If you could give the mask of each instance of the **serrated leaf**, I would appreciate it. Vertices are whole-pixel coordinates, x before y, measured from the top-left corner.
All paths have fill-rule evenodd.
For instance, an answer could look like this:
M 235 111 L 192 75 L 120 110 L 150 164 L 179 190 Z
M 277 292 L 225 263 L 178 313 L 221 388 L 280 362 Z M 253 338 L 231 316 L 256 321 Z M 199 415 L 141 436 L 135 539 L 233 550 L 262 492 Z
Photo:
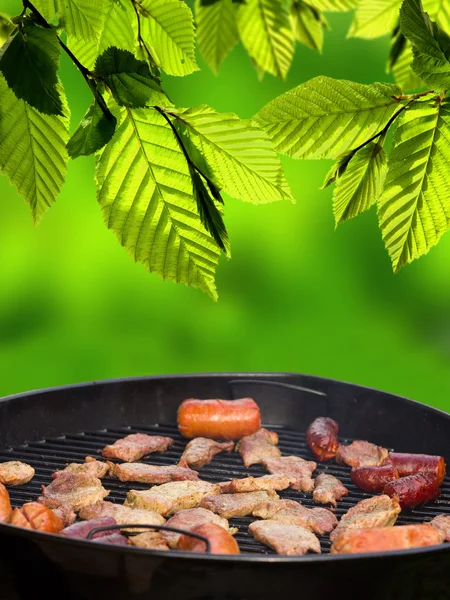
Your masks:
M 450 165 L 450 106 L 447 100 L 441 104 L 433 102 L 421 102 L 413 105 L 403 113 L 393 139 L 393 145 L 390 157 L 384 193 L 379 202 L 379 219 L 385 245 L 392 260 L 394 270 L 398 271 L 400 267 L 426 253 L 450 227 L 450 182 L 448 176 Z
M 55 0 L 58 11 L 60 15 L 60 22 L 67 34 L 81 40 L 94 41 L 98 40 L 104 28 L 106 19 L 109 13 L 113 0 Z
M 214 73 L 218 74 L 219 69 L 221 64 L 231 51 L 238 41 L 239 37 L 236 20 L 237 5 L 230 0 L 219 0 L 215 3 L 211 5 L 202 5 L 200 0 L 196 0 L 196 27 L 198 48 L 204 59 Z
M 392 32 L 398 20 L 399 12 L 403 0 L 360 0 L 355 15 L 354 19 L 348 34 L 349 37 L 358 37 L 368 39 L 375 38 Z
M 193 185 L 194 195 L 196 200 L 200 218 L 207 231 L 209 232 L 221 250 L 228 254 L 229 250 L 229 240 L 228 235 L 221 212 L 216 205 L 215 200 L 203 177 L 197 172 L 195 168 L 190 167 L 190 173 Z
M 26 101 L 32 106 L 45 114 L 63 116 L 63 105 L 57 86 L 58 81 L 57 72 L 59 66 L 60 50 L 55 28 L 45 29 L 38 26 L 26 25 L 15 32 L 3 46 L 0 51 L 0 70 L 9 86 L 18 98 Z
M 177 109 L 173 114 L 177 116 L 174 123 L 189 145 L 189 149 L 195 148 L 202 158 L 207 169 L 206 175 L 215 182 L 217 186 L 236 198 L 256 203 L 263 203 L 292 198 L 288 185 L 284 177 L 280 176 L 281 165 L 278 157 L 271 147 L 270 140 L 259 127 L 250 122 L 240 120 L 236 115 L 229 113 L 217 113 L 210 107 L 203 105 L 195 108 Z
M 296 39 L 301 43 L 315 50 L 321 51 L 323 47 L 324 30 L 327 26 L 327 22 L 320 13 L 303 2 L 295 1 L 292 5 L 290 14 L 292 23 L 293 31 Z
M 423 86 L 423 84 L 419 78 L 415 75 L 411 68 L 411 64 L 413 59 L 413 55 L 411 46 L 409 42 L 405 40 L 405 44 L 396 58 L 394 64 L 388 64 L 388 72 L 392 72 L 396 82 L 403 91 L 409 91 L 414 90 Z M 403 37 L 403 36 L 400 32 L 400 36 Z
M 135 260 L 144 264 L 149 271 L 157 273 L 164 279 L 169 279 L 199 288 L 215 299 L 217 295 L 214 280 L 214 276 L 220 253 L 218 246 L 204 228 L 200 220 L 187 161 L 164 117 L 154 109 L 127 109 L 121 109 L 117 130 L 111 142 L 97 155 L 96 162 L 97 195 L 107 226 L 115 232 L 122 246 L 126 248 Z
M 291 65 L 294 53 L 294 37 L 288 9 L 285 4 L 279 0 L 247 0 L 247 3 L 239 8 L 237 19 L 239 33 L 243 44 L 249 54 L 263 70 L 284 80 Z
M 70 157 L 74 159 L 80 156 L 87 156 L 93 154 L 105 146 L 110 140 L 114 134 L 117 120 L 111 113 L 110 119 L 105 115 L 96 101 L 94 101 L 66 146 Z
M 357 6 L 360 0 L 307 0 L 307 3 L 312 7 L 320 11 L 329 12 L 343 12 L 351 10 Z
M 64 104 L 64 117 L 42 114 L 23 100 L 17 98 L 7 84 L 5 79 L 0 76 L 0 170 L 6 174 L 19 193 L 30 206 L 36 224 L 55 200 L 61 189 L 65 179 L 68 159 L 66 144 L 69 138 L 68 125 L 69 127 L 68 106 Z
M 378 83 L 367 85 L 319 76 L 280 96 L 265 106 L 255 119 L 268 134 L 276 151 L 294 158 L 333 158 L 340 154 L 358 146 L 383 128 L 399 106 L 398 100 L 393 96 L 401 95 L 401 90 L 395 85 Z
M 8 38 L 14 27 L 14 26 L 9 17 L 9 16 L 4 13 L 0 12 L 0 49 L 3 44 Z
M 194 40 L 195 36 L 192 12 L 186 4 L 179 0 L 142 0 L 140 4 L 140 16 L 142 36 L 162 69 L 170 75 L 183 76 L 198 70 L 195 57 L 195 47 Z

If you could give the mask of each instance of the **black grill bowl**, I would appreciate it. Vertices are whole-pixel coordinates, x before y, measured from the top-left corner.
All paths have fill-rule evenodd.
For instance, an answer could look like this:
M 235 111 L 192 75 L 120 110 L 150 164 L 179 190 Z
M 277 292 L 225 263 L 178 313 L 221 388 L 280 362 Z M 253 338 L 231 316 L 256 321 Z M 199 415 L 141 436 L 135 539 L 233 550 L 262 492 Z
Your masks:
M 450 461 L 450 415 L 407 399 L 359 386 L 305 375 L 276 373 L 246 373 L 170 376 L 107 381 L 51 389 L 8 397 L 0 401 L 0 461 L 21 459 L 36 467 L 36 476 L 28 485 L 9 489 L 13 506 L 38 498 L 41 484 L 48 484 L 52 472 L 70 462 L 79 462 L 113 440 L 135 431 L 168 433 L 178 440 L 168 453 L 151 455 L 146 461 L 156 464 L 174 464 L 181 453 L 184 443 L 176 434 L 176 411 L 181 401 L 187 397 L 231 399 L 246 396 L 253 397 L 260 406 L 264 425 L 279 431 L 281 451 L 311 458 L 304 442 L 304 433 L 309 423 L 318 416 L 330 416 L 339 422 L 341 440 L 365 439 L 399 451 L 440 454 Z M 323 554 L 300 557 L 279 557 L 253 541 L 246 532 L 250 519 L 235 519 L 242 555 L 225 557 L 108 546 L 98 543 L 70 539 L 0 524 L 0 598 L 9 600 L 45 598 L 62 600 L 137 599 L 172 600 L 280 600 L 294 595 L 319 600 L 338 598 L 374 600 L 448 600 L 450 596 L 450 545 L 382 554 L 335 556 L 328 554 L 329 546 L 326 539 L 321 539 Z M 238 455 L 219 456 L 199 473 L 203 478 L 214 482 L 242 476 L 246 474 Z M 445 479 L 442 496 L 436 502 L 401 515 L 399 524 L 424 522 L 441 513 L 450 513 L 450 480 Z M 338 516 L 367 495 L 351 485 L 348 468 L 326 463 L 317 470 L 336 474 L 350 490 L 349 497 L 338 505 Z M 128 488 L 116 481 L 105 479 L 104 486 L 111 490 L 110 499 L 121 503 Z M 311 496 L 287 492 L 280 495 L 298 499 L 312 507 Z M 264 474 L 257 465 L 249 470 L 253 474 Z

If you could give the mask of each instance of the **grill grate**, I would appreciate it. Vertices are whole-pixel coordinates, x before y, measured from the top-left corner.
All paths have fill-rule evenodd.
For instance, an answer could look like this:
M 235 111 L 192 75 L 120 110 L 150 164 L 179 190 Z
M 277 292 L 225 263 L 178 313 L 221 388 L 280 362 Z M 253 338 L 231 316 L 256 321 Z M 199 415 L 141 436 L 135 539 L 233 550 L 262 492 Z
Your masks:
M 0 461 L 19 460 L 26 462 L 36 469 L 35 477 L 26 485 L 9 488 L 11 503 L 15 507 L 37 499 L 41 492 L 41 485 L 48 485 L 51 480 L 51 474 L 58 469 L 62 469 L 70 462 L 84 462 L 85 456 L 99 457 L 98 451 L 105 446 L 126 435 L 139 432 L 157 435 L 167 435 L 175 439 L 175 443 L 170 450 L 161 454 L 155 452 L 141 462 L 158 465 L 168 465 L 177 463 L 187 442 L 179 434 L 175 425 L 154 425 L 150 426 L 128 427 L 65 435 L 54 438 L 26 444 L 0 452 Z M 218 454 L 212 462 L 200 470 L 200 478 L 215 483 L 248 476 L 260 476 L 266 474 L 265 468 L 257 465 L 245 469 L 238 453 Z M 446 476 L 442 489 L 442 493 L 438 500 L 423 507 L 401 513 L 397 524 L 410 524 L 428 521 L 437 515 L 443 513 L 450 514 L 450 478 Z M 333 463 L 320 464 L 314 474 L 329 473 L 340 479 L 349 491 L 349 495 L 338 503 L 335 513 L 339 519 L 344 512 L 361 500 L 371 495 L 360 490 L 352 484 L 349 476 L 350 468 Z M 306 445 L 304 434 L 287 428 L 266 425 L 279 434 L 279 447 L 283 455 L 296 455 L 309 460 L 313 458 Z M 274 554 L 270 549 L 254 541 L 247 531 L 249 524 L 254 518 L 232 518 L 229 525 L 240 528 L 236 537 L 242 553 Z M 107 500 L 118 503 L 123 503 L 128 489 L 148 489 L 149 485 L 137 483 L 123 483 L 106 477 L 103 481 L 103 486 L 111 491 Z M 278 493 L 282 498 L 299 500 L 309 508 L 315 507 L 311 494 L 287 490 Z M 328 554 L 330 547 L 329 536 L 320 536 L 322 552 Z M 345 444 L 353 440 L 344 440 Z

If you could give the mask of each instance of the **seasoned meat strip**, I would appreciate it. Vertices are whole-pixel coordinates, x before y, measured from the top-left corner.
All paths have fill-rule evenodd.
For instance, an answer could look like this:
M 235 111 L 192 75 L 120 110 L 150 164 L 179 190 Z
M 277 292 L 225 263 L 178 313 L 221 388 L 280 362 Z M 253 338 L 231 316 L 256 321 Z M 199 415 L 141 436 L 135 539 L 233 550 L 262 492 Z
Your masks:
M 94 458 L 87 456 L 84 463 L 71 463 L 64 469 L 56 472 L 51 475 L 53 479 L 57 478 L 62 472 L 67 472 L 84 473 L 101 479 L 106 476 L 108 470 L 108 466 L 105 462 L 99 461 Z
M 361 501 L 347 511 L 342 517 L 337 527 L 330 535 L 330 540 L 334 541 L 341 532 L 348 529 L 352 529 L 373 528 L 391 526 L 395 523 L 401 510 L 398 502 L 386 495 L 382 495 L 365 499 Z
M 16 486 L 28 483 L 33 477 L 35 473 L 34 468 L 27 464 L 19 461 L 9 461 L 7 462 L 0 463 L 0 483 L 9 486 Z
M 130 536 L 128 539 L 128 543 L 133 546 L 150 549 L 163 550 L 169 551 L 169 547 L 166 541 L 160 532 L 155 532 L 150 531 L 136 535 Z
M 345 464 L 353 468 L 357 468 L 363 466 L 380 466 L 387 457 L 389 453 L 387 449 L 365 441 L 358 440 L 353 442 L 347 446 L 340 445 L 337 451 L 336 458 L 336 462 L 339 464 Z
M 276 492 L 270 491 L 261 491 L 259 492 L 254 492 L 234 494 L 223 494 L 212 496 L 206 496 L 202 501 L 200 506 L 210 510 L 224 518 L 229 519 L 233 517 L 241 517 L 250 515 L 256 507 L 263 502 L 272 499 L 278 499 L 279 497 Z
M 304 506 L 299 502 L 292 500 L 272 500 L 259 504 L 253 511 L 253 516 L 274 520 L 287 524 L 301 526 L 313 532 L 318 535 L 322 535 L 331 531 L 335 528 L 338 523 L 336 516 L 330 510 L 321 508 L 316 508 L 310 509 Z
M 450 515 L 441 514 L 431 520 L 428 524 L 440 531 L 443 537 L 445 542 L 450 542 Z
M 267 459 L 281 456 L 281 453 L 277 446 L 278 442 L 278 434 L 263 428 L 253 434 L 242 438 L 237 444 L 235 450 L 240 452 L 245 466 L 248 467 L 254 464 L 261 463 L 265 459 Z
M 84 473 L 62 472 L 46 487 L 42 485 L 42 495 L 38 501 L 49 508 L 68 507 L 77 512 L 84 507 L 104 499 L 110 492 L 102 486 L 100 479 Z
M 296 456 L 286 456 L 288 457 L 269 458 L 261 461 L 268 471 L 273 474 L 284 474 L 295 479 L 295 482 L 290 485 L 292 489 L 305 492 L 312 492 L 314 488 L 314 482 L 311 476 L 312 472 L 316 469 L 317 465 L 314 461 L 308 461 Z
M 329 503 L 336 507 L 336 503 L 344 497 L 348 495 L 348 490 L 342 483 L 340 480 L 333 476 L 328 474 L 321 474 L 314 480 L 315 486 L 313 493 L 313 499 L 316 504 L 327 504 Z
M 164 516 L 168 516 L 182 509 L 193 508 L 199 505 L 205 495 L 219 493 L 219 486 L 200 480 L 198 481 L 189 481 L 173 482 L 154 487 L 149 490 L 130 490 L 127 495 L 124 505 L 149 510 L 153 510 Z
M 302 555 L 310 551 L 317 553 L 321 553 L 320 543 L 317 537 L 310 531 L 303 527 L 285 524 L 275 520 L 253 521 L 249 526 L 248 530 L 257 541 L 274 549 L 277 554 L 290 555 Z
M 204 508 L 197 508 L 187 509 L 178 511 L 176 514 L 167 521 L 166 526 L 172 527 L 189 531 L 195 526 L 207 523 L 212 523 L 220 526 L 232 534 L 237 532 L 236 528 L 230 528 L 227 520 Z M 165 531 L 161 533 L 171 548 L 175 548 L 181 535 L 174 532 Z
M 233 479 L 232 481 L 220 483 L 219 486 L 222 493 L 236 493 L 260 491 L 279 491 L 287 489 L 292 483 L 295 483 L 296 479 L 283 474 L 276 474 L 257 477 L 250 476 L 242 479 Z
M 231 452 L 234 447 L 234 442 L 225 442 L 221 443 L 207 438 L 199 437 L 190 441 L 187 445 L 180 459 L 180 465 L 185 461 L 190 466 L 195 469 L 200 469 L 207 464 L 212 461 L 215 455 L 222 452 Z
M 115 477 L 124 482 L 128 481 L 145 483 L 150 484 L 162 484 L 174 481 L 194 480 L 198 480 L 198 473 L 186 466 L 178 466 L 174 465 L 166 466 L 162 466 L 150 465 L 142 463 L 126 463 L 116 464 L 108 461 L 109 473 L 111 477 Z
M 80 518 L 86 520 L 96 519 L 104 517 L 113 517 L 118 524 L 124 524 L 163 525 L 166 521 L 161 515 L 153 511 L 148 510 L 136 509 L 130 507 L 112 503 L 107 501 L 97 502 L 82 509 L 79 514 Z M 133 528 L 128 531 L 135 533 L 141 531 L 147 532 L 149 529 L 143 529 Z
M 102 455 L 107 458 L 118 459 L 127 462 L 136 462 L 144 456 L 154 452 L 164 452 L 173 445 L 174 441 L 171 437 L 155 436 L 138 433 L 136 434 L 131 434 L 121 439 L 117 440 L 114 444 L 105 446 L 102 451 Z

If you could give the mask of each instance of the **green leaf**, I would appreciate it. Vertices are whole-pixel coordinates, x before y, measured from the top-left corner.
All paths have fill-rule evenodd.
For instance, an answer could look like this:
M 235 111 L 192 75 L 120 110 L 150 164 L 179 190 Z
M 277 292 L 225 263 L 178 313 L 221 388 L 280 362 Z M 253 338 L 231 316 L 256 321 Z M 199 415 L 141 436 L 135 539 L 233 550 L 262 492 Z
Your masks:
M 284 80 L 291 65 L 294 53 L 294 37 L 288 9 L 284 3 L 279 0 L 247 0 L 247 3 L 239 8 L 237 20 L 240 36 L 244 46 L 249 54 L 261 68 L 268 72 Z
M 357 6 L 360 0 L 307 0 L 307 3 L 312 7 L 320 11 L 329 12 L 343 12 L 351 10 Z
M 159 84 L 151 74 L 148 65 L 143 61 L 137 60 L 131 52 L 113 47 L 109 47 L 96 59 L 95 70 L 96 74 L 103 78 L 110 89 L 118 105 L 140 108 L 151 104 L 168 104 L 167 98 Z
M 411 106 L 402 116 L 394 136 L 384 194 L 379 201 L 379 219 L 385 245 L 392 260 L 393 267 L 396 272 L 404 265 L 424 254 L 432 247 L 449 228 L 450 220 L 450 181 L 448 177 L 450 170 L 450 106 L 447 100 L 441 104 L 433 102 L 419 102 Z
M 26 101 L 32 106 L 45 114 L 63 116 L 63 105 L 57 86 L 58 81 L 57 72 L 59 65 L 60 50 L 55 28 L 45 29 L 38 26 L 26 25 L 9 38 L 0 51 L 0 71 L 17 97 Z
M 107 226 L 115 232 L 120 242 L 136 261 L 143 263 L 149 271 L 159 274 L 162 278 L 184 283 L 201 289 L 216 300 L 217 294 L 214 282 L 214 276 L 220 253 L 217 245 L 200 221 L 196 200 L 193 193 L 193 185 L 187 161 L 165 118 L 154 109 L 126 109 L 121 109 L 118 127 L 112 141 L 97 155 L 96 164 L 97 195 Z
M 276 151 L 294 158 L 333 158 L 350 149 L 358 146 L 383 128 L 399 106 L 396 96 L 401 94 L 401 90 L 395 85 L 378 83 L 366 85 L 319 76 L 276 98 L 262 109 L 255 119 L 270 137 Z
M 66 145 L 69 138 L 69 116 L 43 115 L 23 100 L 17 98 L 7 84 L 4 78 L 0 76 L 0 170 L 6 174 L 19 193 L 30 206 L 34 221 L 37 223 L 59 194 L 65 179 L 68 159 Z M 64 102 L 64 114 L 68 115 L 68 107 Z
M 292 5 L 290 14 L 294 33 L 297 40 L 303 44 L 315 50 L 321 51 L 323 47 L 324 30 L 327 26 L 327 22 L 320 13 L 303 2 L 295 1 Z
M 0 48 L 9 36 L 14 27 L 14 26 L 10 19 L 8 15 L 0 12 Z
M 140 7 L 140 15 L 142 34 L 146 44 L 162 69 L 170 75 L 183 76 L 198 70 L 195 57 L 195 49 L 194 40 L 195 36 L 192 12 L 186 4 L 179 0 L 142 0 Z
M 292 198 L 288 185 L 284 177 L 280 177 L 281 165 L 279 159 L 271 146 L 270 141 L 261 129 L 253 123 L 240 120 L 236 115 L 229 113 L 217 113 L 210 107 L 203 105 L 196 108 L 178 109 L 172 113 L 177 117 L 174 123 L 180 133 L 184 135 L 192 156 L 195 149 L 200 154 L 207 170 L 206 175 L 215 182 L 217 186 L 236 198 L 256 203 L 263 203 Z
M 399 11 L 403 0 L 360 0 L 358 6 L 355 16 L 348 35 L 350 37 L 358 37 L 368 39 L 378 37 L 392 32 L 398 20 Z
M 388 65 L 388 72 L 392 72 L 396 82 L 402 90 L 407 91 L 414 90 L 423 86 L 423 84 L 419 78 L 415 75 L 411 68 L 413 57 L 412 49 L 410 43 L 404 38 L 403 34 L 399 31 L 392 41 L 392 49 Z M 393 48 L 397 45 L 396 49 Z
M 105 146 L 110 140 L 114 134 L 117 120 L 111 113 L 110 119 L 105 115 L 96 100 L 94 101 L 66 146 L 70 157 L 74 159 L 82 155 L 87 156 L 93 154 Z
M 239 37 L 237 28 L 236 17 L 237 6 L 230 0 L 220 0 L 214 4 L 210 5 L 202 5 L 200 0 L 196 1 L 196 18 L 197 38 L 198 48 L 204 59 L 214 73 L 218 74 L 219 69 L 221 64 L 231 51 L 238 41 Z
M 104 28 L 113 0 L 55 0 L 59 12 L 61 16 L 60 22 L 67 34 L 81 40 L 94 41 L 98 40 Z

